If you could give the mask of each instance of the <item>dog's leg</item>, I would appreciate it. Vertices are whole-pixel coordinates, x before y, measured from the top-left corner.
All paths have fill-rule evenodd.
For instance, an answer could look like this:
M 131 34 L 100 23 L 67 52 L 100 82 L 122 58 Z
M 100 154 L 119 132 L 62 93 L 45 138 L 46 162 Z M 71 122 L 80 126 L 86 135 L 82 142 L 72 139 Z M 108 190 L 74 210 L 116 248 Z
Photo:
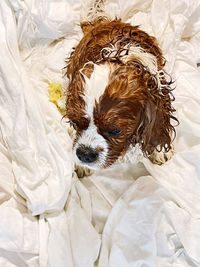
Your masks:
M 172 148 L 167 152 L 166 153 L 162 151 L 160 152 L 156 151 L 156 150 L 148 157 L 151 162 L 155 164 L 161 165 L 163 164 L 172 158 L 172 157 L 175 153 L 174 145 L 171 145 Z
M 86 167 L 78 165 L 75 165 L 75 171 L 78 177 L 79 178 L 83 178 L 91 175 L 95 172 L 94 171 Z

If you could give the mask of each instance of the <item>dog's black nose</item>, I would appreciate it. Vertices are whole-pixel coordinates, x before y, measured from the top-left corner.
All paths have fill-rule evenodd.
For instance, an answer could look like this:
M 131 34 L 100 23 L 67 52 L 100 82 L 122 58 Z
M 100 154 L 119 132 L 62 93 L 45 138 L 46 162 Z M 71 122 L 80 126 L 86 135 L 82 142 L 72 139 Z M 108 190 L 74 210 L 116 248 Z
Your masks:
M 98 154 L 93 148 L 85 146 L 81 145 L 83 146 L 79 146 L 76 151 L 76 154 L 80 161 L 84 162 L 85 163 L 91 163 L 98 159 Z

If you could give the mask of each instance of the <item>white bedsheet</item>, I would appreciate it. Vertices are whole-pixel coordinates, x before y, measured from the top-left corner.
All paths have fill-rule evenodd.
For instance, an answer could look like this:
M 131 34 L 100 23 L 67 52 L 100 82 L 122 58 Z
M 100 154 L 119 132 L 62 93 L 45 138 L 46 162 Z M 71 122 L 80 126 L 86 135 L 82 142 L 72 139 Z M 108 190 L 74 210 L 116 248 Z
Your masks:
M 136 26 L 140 24 L 142 29 L 157 37 L 167 60 L 167 69 L 176 81 L 176 88 L 174 92 L 176 99 L 175 106 L 180 124 L 177 128 L 177 137 L 175 141 L 176 155 L 169 162 L 162 166 L 153 165 L 145 158 L 137 167 L 126 164 L 96 173 L 90 177 L 79 180 L 74 174 L 72 178 L 73 162 L 71 154 L 71 140 L 68 135 L 66 125 L 57 109 L 48 99 L 48 84 L 57 81 L 66 86 L 61 70 L 64 66 L 64 60 L 69 54 L 72 48 L 80 39 L 82 35 L 79 24 L 80 12 L 85 10 L 86 1 L 76 0 L 1 0 L 0 5 L 0 266 L 61 267 L 130 267 L 155 267 L 172 267 L 200 266 L 200 70 L 196 67 L 200 59 L 200 0 L 152 0 L 106 0 L 105 11 L 112 19 L 116 15 Z

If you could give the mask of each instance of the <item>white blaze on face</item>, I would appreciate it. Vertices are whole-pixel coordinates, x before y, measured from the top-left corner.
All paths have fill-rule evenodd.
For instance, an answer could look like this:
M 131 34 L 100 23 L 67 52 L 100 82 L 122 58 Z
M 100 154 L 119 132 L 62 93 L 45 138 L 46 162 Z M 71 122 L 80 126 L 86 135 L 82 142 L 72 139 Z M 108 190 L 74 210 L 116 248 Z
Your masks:
M 90 78 L 86 78 L 88 77 L 84 76 L 85 81 L 84 98 L 86 106 L 86 113 L 91 119 L 93 116 L 93 110 L 95 105 L 95 101 L 98 101 L 101 95 L 103 95 L 104 91 L 108 84 L 110 71 L 110 68 L 108 64 L 102 64 L 100 65 L 94 64 L 94 70 Z
M 84 145 L 93 149 L 99 152 L 99 156 L 96 161 L 88 164 L 84 163 L 84 164 L 91 168 L 97 168 L 102 166 L 105 162 L 107 157 L 108 151 L 108 146 L 107 142 L 102 135 L 97 132 L 97 128 L 94 123 L 93 116 L 93 111 L 95 106 L 95 102 L 99 100 L 100 96 L 104 93 L 105 89 L 108 84 L 110 69 L 107 64 L 98 65 L 94 64 L 94 70 L 89 79 L 84 75 L 85 83 L 84 99 L 85 101 L 85 112 L 87 117 L 90 121 L 89 127 L 83 131 L 81 135 L 78 139 L 74 149 L 76 155 L 76 150 L 79 146 Z M 77 157 L 75 154 L 76 160 L 78 164 L 83 164 Z

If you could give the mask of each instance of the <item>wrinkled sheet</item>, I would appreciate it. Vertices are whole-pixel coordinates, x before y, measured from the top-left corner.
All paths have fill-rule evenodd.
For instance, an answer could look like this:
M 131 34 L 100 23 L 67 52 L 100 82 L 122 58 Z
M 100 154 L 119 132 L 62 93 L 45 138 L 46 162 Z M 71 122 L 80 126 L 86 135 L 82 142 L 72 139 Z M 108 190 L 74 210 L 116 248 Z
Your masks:
M 64 60 L 82 36 L 80 28 L 80 13 L 85 11 L 88 1 L 75 0 L 1 0 L 0 5 L 0 266 L 11 267 L 15 266 L 86 267 L 94 266 L 105 267 L 136 267 L 143 266 L 173 267 L 200 266 L 200 71 L 196 65 L 200 60 L 200 1 L 194 0 L 152 0 L 105 0 L 105 13 L 112 18 L 117 16 L 134 25 L 141 25 L 140 28 L 157 37 L 167 61 L 166 68 L 176 82 L 174 94 L 176 98 L 175 106 L 180 124 L 177 128 L 177 136 L 175 141 L 176 153 L 172 160 L 161 166 L 154 165 L 144 158 L 138 165 L 125 164 L 95 173 L 90 177 L 79 180 L 73 173 L 73 160 L 71 154 L 71 140 L 67 132 L 67 126 L 55 105 L 48 100 L 48 84 L 54 81 L 59 82 L 66 88 L 67 82 L 63 77 L 62 69 L 65 65 Z

